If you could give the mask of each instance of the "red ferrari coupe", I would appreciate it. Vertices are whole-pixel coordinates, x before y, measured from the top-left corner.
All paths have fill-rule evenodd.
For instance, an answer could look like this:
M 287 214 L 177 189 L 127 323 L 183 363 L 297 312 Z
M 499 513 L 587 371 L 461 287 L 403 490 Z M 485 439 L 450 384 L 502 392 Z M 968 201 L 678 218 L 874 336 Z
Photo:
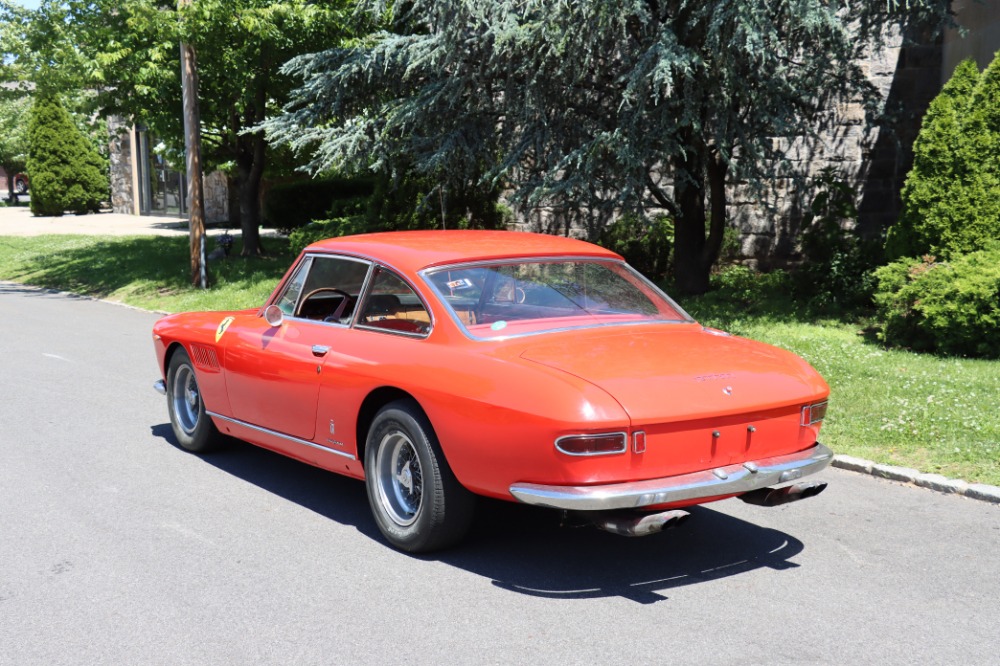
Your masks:
M 364 482 L 375 521 L 389 544 L 412 553 L 442 548 L 458 543 L 472 523 L 477 495 L 516 501 L 567 512 L 567 517 L 631 537 L 657 532 L 688 517 L 683 507 L 737 496 L 754 504 L 773 505 L 817 495 L 826 484 L 799 480 L 826 467 L 833 454 L 816 440 L 827 406 L 828 385 L 805 361 L 786 351 L 702 326 L 613 252 L 575 239 L 515 232 L 419 231 L 341 237 L 312 244 L 303 252 L 262 307 L 243 311 L 186 313 L 163 317 L 152 332 L 172 429 L 182 448 L 206 452 L 226 434 Z

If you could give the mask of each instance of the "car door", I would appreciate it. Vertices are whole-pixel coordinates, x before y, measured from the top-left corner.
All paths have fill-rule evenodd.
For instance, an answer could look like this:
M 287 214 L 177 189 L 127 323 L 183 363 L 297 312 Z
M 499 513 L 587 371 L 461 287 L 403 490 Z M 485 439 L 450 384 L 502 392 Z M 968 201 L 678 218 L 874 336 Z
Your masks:
M 274 432 L 305 440 L 314 439 L 318 399 L 326 355 L 348 328 L 359 296 L 371 267 L 369 262 L 347 257 L 315 255 L 304 258 L 276 301 L 285 315 L 280 325 L 271 327 L 262 316 L 230 328 L 225 341 L 225 359 L 227 390 L 234 416 L 237 420 Z

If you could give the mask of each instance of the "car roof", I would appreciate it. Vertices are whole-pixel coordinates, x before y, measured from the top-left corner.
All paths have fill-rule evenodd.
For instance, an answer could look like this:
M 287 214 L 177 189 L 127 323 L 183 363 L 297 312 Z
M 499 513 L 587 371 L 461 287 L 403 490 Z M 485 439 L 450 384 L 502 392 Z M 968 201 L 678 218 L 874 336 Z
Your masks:
M 333 238 L 317 242 L 306 248 L 306 252 L 327 252 L 344 253 L 379 260 L 403 270 L 414 272 L 433 266 L 459 263 L 516 258 L 544 258 L 568 256 L 622 259 L 619 255 L 593 244 L 567 237 L 525 232 L 474 230 L 426 230 L 376 233 Z

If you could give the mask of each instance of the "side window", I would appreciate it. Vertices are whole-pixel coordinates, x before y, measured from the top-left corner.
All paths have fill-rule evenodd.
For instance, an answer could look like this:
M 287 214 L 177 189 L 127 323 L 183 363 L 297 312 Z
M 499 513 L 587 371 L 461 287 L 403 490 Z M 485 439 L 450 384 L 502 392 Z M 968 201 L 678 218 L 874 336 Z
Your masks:
M 378 268 L 357 325 L 363 327 L 411 334 L 424 335 L 430 331 L 430 315 L 417 295 L 402 279 L 387 269 Z
M 278 301 L 277 305 L 285 315 L 293 315 L 300 296 L 302 292 L 303 283 L 308 272 L 312 259 L 311 257 L 306 257 L 293 276 L 287 285 L 284 292 Z
M 363 261 L 339 257 L 314 256 L 301 288 L 301 295 L 292 316 L 313 320 L 344 324 L 350 323 L 370 265 Z

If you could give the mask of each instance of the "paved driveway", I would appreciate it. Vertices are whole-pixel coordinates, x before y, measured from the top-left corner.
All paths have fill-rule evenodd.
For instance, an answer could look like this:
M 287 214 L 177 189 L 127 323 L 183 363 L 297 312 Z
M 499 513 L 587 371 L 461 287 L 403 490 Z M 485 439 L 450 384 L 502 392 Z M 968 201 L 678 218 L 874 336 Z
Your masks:
M 187 236 L 189 232 L 186 218 L 125 215 L 105 212 L 78 216 L 69 214 L 59 217 L 34 217 L 27 206 L 0 207 L 0 236 L 33 236 L 57 234 L 111 235 L 116 236 L 139 235 Z M 208 230 L 209 235 L 217 235 L 226 231 L 221 228 L 212 228 Z M 237 229 L 229 231 L 235 235 L 240 233 Z

